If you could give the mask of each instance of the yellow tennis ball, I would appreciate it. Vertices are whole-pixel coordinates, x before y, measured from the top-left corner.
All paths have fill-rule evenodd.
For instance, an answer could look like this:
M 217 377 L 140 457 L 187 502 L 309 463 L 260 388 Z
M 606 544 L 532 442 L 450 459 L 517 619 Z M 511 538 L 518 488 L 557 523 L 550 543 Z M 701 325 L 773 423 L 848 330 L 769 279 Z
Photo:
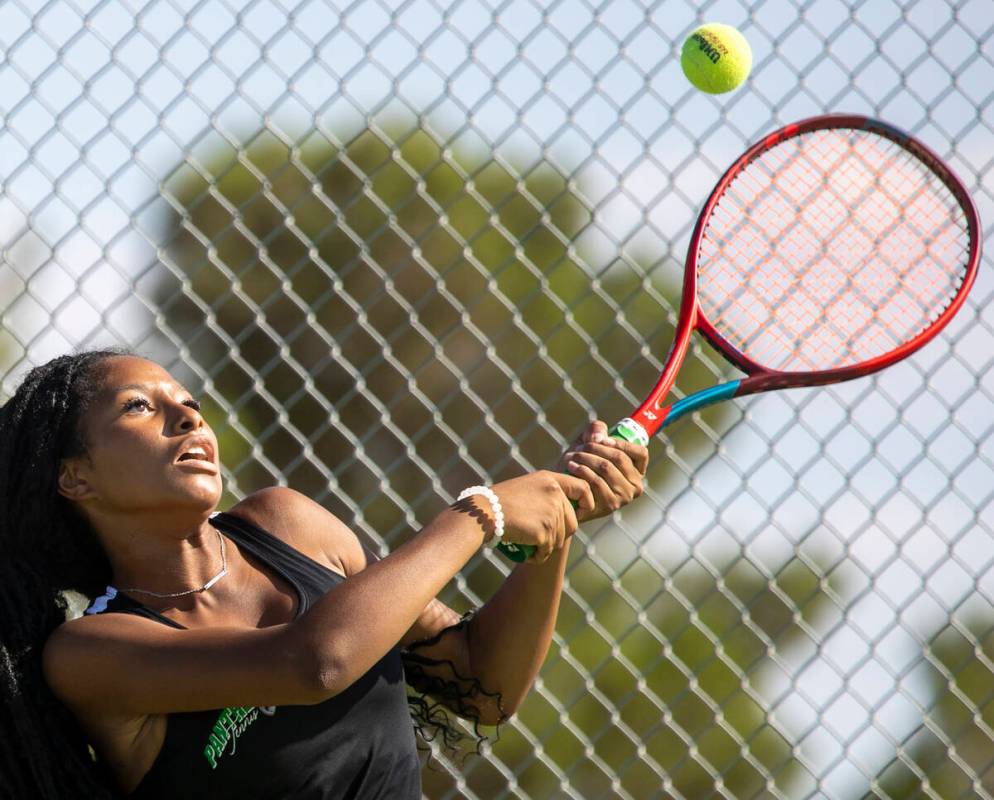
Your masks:
M 681 66 L 686 76 L 695 87 L 707 93 L 716 94 L 727 92 L 738 87 L 748 77 L 752 64 L 752 54 L 750 46 L 741 32 L 729 25 L 718 23 L 708 23 L 696 29 L 686 40 L 681 51 Z

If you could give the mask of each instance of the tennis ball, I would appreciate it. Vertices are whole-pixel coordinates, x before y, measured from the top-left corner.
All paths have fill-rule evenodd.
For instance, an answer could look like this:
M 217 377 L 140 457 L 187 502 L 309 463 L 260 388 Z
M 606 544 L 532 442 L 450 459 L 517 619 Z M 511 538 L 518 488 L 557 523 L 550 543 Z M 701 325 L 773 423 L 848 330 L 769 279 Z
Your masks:
M 681 54 L 681 66 L 686 76 L 695 87 L 707 93 L 716 94 L 727 92 L 738 87 L 748 76 L 752 63 L 751 49 L 745 37 L 734 27 L 719 23 L 708 23 L 694 30 L 684 43 Z

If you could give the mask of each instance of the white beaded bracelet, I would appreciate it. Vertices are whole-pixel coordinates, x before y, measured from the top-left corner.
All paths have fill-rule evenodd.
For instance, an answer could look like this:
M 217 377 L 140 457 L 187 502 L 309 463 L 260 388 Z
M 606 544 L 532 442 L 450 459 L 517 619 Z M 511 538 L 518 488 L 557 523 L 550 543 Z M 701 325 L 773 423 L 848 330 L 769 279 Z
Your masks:
M 479 485 L 469 487 L 463 490 L 457 498 L 457 502 L 464 500 L 474 495 L 484 496 L 490 503 L 494 519 L 494 532 L 492 537 L 489 541 L 489 545 L 493 547 L 497 546 L 502 540 L 504 532 L 504 516 L 501 504 L 497 495 L 490 487 Z

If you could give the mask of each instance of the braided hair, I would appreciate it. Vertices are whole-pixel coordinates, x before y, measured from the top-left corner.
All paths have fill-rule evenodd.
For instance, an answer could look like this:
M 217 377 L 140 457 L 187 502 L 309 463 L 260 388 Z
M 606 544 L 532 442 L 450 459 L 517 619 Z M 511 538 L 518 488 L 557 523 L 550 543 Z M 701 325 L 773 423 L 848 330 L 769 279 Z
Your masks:
M 86 442 L 79 424 L 98 386 L 99 366 L 108 358 L 128 354 L 117 350 L 97 350 L 58 357 L 28 373 L 11 399 L 0 410 L 0 659 L 0 797 L 61 800 L 66 797 L 111 798 L 115 795 L 109 775 L 97 762 L 74 718 L 47 688 L 41 669 L 41 651 L 48 636 L 67 618 L 67 589 L 93 598 L 110 580 L 112 568 L 90 526 L 57 491 L 59 461 L 86 453 Z

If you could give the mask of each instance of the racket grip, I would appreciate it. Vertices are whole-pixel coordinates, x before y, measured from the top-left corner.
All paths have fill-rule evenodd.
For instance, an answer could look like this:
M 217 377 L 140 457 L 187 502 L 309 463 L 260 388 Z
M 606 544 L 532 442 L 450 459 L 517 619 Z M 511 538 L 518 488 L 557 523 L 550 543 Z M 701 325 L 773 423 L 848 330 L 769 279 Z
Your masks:
M 535 547 L 527 544 L 519 544 L 508 542 L 502 542 L 495 547 L 510 560 L 519 563 L 526 561 L 535 551 Z
M 614 438 L 639 444 L 647 447 L 649 438 L 643 427 L 635 421 L 629 418 L 625 418 L 616 424 L 608 431 L 608 435 Z M 502 542 L 495 547 L 510 560 L 519 563 L 526 561 L 535 551 L 535 547 L 530 545 L 507 542 Z M 575 509 L 576 503 L 571 501 Z

